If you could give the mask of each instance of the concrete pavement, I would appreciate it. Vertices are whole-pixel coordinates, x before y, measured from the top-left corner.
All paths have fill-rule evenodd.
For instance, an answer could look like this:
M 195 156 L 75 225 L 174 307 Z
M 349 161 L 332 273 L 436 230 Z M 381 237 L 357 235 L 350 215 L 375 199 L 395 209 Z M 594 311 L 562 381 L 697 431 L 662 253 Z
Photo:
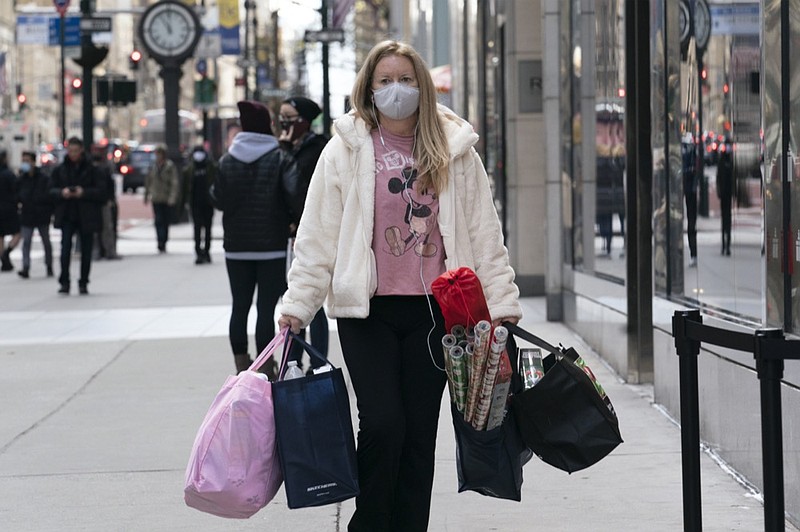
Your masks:
M 247 521 L 225 520 L 185 507 L 182 497 L 183 477 L 191 445 L 206 409 L 233 366 L 227 339 L 229 293 L 219 239 L 214 244 L 212 265 L 194 266 L 190 224 L 173 226 L 167 255 L 157 255 L 152 224 L 135 219 L 121 235 L 119 250 L 124 260 L 95 262 L 88 296 L 58 296 L 55 279 L 45 279 L 40 259 L 34 259 L 32 278 L 24 282 L 14 273 L 0 275 L 0 387 L 4 401 L 0 414 L 0 531 L 107 531 L 344 530 L 355 506 L 352 501 L 315 509 L 288 510 L 283 492 L 255 516 Z M 454 445 L 449 409 L 443 398 L 430 531 L 673 531 L 682 529 L 680 429 L 653 404 L 652 387 L 624 385 L 570 330 L 560 324 L 546 322 L 544 300 L 524 299 L 525 317 L 521 325 L 549 340 L 577 346 L 617 407 L 624 443 L 595 467 L 569 476 L 535 459 L 525 466 L 521 504 L 457 491 Z M 701 456 L 704 530 L 763 530 L 763 509 L 757 495 L 739 483 L 707 454 Z M 332 321 L 330 357 L 335 364 L 343 364 L 335 325 Z M 11 257 L 19 265 L 18 250 Z

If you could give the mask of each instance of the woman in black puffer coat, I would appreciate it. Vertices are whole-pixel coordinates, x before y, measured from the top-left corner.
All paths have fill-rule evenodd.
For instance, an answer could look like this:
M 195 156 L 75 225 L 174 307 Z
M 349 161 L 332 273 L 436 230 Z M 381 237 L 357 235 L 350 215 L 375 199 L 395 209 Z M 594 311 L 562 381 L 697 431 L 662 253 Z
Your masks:
M 290 224 L 298 223 L 304 199 L 295 161 L 288 153 L 280 149 L 277 140 L 272 134 L 270 113 L 266 106 L 258 102 L 243 101 L 238 103 L 242 131 L 236 135 L 228 152 L 220 160 L 218 176 L 212 188 L 211 194 L 215 207 L 223 212 L 224 245 L 226 264 L 232 296 L 232 311 L 229 326 L 229 337 L 237 372 L 248 368 L 252 361 L 248 351 L 247 320 L 254 292 L 258 288 L 257 300 L 256 347 L 259 353 L 275 335 L 274 316 L 275 305 L 286 289 L 286 250 Z M 274 362 L 266 369 L 274 378 L 275 367 Z

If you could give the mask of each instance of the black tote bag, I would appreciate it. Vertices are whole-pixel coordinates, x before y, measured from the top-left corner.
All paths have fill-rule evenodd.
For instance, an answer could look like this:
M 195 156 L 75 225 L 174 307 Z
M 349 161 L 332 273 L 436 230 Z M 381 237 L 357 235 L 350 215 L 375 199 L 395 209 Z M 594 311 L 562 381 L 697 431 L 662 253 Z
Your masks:
M 570 473 L 589 467 L 605 457 L 622 442 L 617 416 L 609 399 L 601 397 L 597 387 L 586 371 L 577 365 L 579 354 L 572 348 L 558 348 L 513 324 L 505 323 L 510 333 L 544 349 L 552 354 L 544 357 L 545 374 L 536 385 L 512 396 L 511 407 L 523 440 L 527 446 L 545 462 Z
M 456 441 L 456 463 L 458 479 L 458 493 L 469 490 L 491 497 L 521 501 L 522 467 L 533 456 L 522 440 L 514 418 L 508 414 L 502 424 L 491 430 L 476 430 L 463 418 L 463 414 L 457 410 L 455 403 L 450 403 Z
M 355 446 L 348 394 L 341 368 L 334 368 L 330 371 L 295 379 L 273 382 L 272 387 L 279 460 L 283 474 L 288 507 L 292 509 L 325 505 L 345 500 L 357 496 L 359 492 Z M 289 333 L 292 340 L 301 344 L 310 355 L 329 363 L 319 352 L 293 333 Z M 284 349 L 281 378 L 285 369 L 288 350 Z

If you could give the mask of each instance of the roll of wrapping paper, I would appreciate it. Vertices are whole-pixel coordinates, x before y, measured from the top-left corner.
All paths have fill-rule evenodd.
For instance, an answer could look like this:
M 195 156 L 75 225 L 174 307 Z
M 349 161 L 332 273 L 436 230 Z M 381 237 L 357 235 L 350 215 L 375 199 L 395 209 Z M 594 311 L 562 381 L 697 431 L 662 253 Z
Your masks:
M 469 383 L 472 358 L 474 353 L 474 343 L 468 343 L 465 349 L 465 358 L 466 376 L 467 381 Z
M 475 415 L 488 354 L 491 335 L 491 324 L 485 320 L 480 320 L 475 327 L 475 336 L 474 349 L 470 364 L 468 392 L 465 415 L 465 420 L 471 423 Z
M 476 411 L 471 421 L 473 428 L 477 430 L 485 430 L 491 403 L 492 394 L 498 369 L 500 358 L 505 348 L 508 336 L 508 332 L 505 327 L 499 326 L 494 329 L 492 337 L 489 354 L 486 361 L 486 367 L 480 388 L 480 391 Z
M 451 378 L 454 391 L 455 403 L 456 407 L 459 412 L 464 412 L 467 388 L 465 359 L 464 354 L 464 350 L 458 346 L 450 348 L 449 356 L 451 367 Z
M 463 325 L 457 324 L 451 327 L 450 333 L 455 337 L 457 341 L 466 340 L 467 333 L 466 329 Z
M 448 378 L 448 388 L 451 400 L 451 402 L 455 402 L 455 397 L 452 379 L 452 371 L 450 357 L 450 349 L 455 346 L 457 341 L 455 336 L 451 334 L 445 334 L 442 339 L 443 353 L 446 373 Z

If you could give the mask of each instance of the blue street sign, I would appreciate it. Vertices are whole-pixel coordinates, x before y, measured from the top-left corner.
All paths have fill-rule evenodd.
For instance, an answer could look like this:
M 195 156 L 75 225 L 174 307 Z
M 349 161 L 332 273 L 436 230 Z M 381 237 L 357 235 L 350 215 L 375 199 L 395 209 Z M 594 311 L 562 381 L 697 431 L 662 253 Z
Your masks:
M 65 23 L 64 40 L 64 46 L 81 46 L 80 20 L 80 16 L 69 16 L 64 18 Z M 49 31 L 49 39 L 48 44 L 51 46 L 60 46 L 60 37 L 61 17 L 54 17 L 49 19 L 48 23 Z

